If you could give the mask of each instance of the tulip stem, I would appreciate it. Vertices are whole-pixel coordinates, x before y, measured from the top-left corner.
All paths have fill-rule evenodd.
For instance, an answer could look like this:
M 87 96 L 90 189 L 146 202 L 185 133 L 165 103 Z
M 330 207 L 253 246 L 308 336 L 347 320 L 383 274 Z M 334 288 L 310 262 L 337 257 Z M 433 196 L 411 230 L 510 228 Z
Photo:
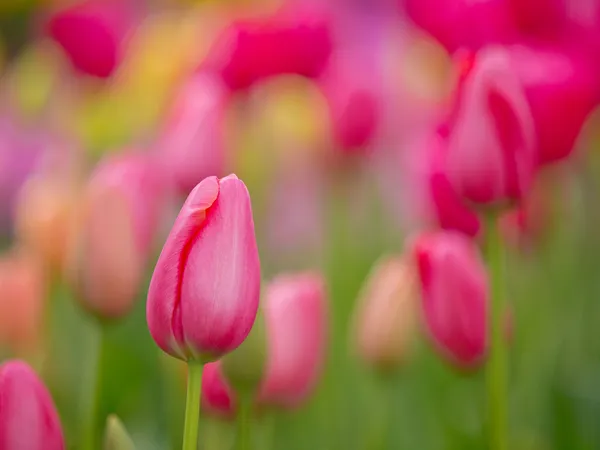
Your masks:
M 489 317 L 488 315 L 489 331 L 488 339 L 489 345 L 489 359 L 486 376 L 487 386 L 487 395 L 489 446 L 490 450 L 507 450 L 507 354 L 506 345 L 503 334 L 503 325 L 505 293 L 505 270 L 504 251 L 496 215 L 492 215 L 488 224 L 488 260 L 491 283 Z
M 102 374 L 104 355 L 106 351 L 106 332 L 104 324 L 100 323 L 94 323 L 95 327 L 95 336 L 93 336 L 93 348 L 91 352 L 91 361 L 90 370 L 88 376 L 87 392 L 85 394 L 85 398 L 88 403 L 85 408 L 86 418 L 83 428 L 82 449 L 87 450 L 95 450 L 97 447 L 98 434 L 97 436 L 97 428 L 102 385 Z
M 251 430 L 250 421 L 252 402 L 251 397 L 242 395 L 240 395 L 240 400 L 239 411 L 237 417 L 237 446 L 238 450 L 249 450 L 251 447 Z
M 199 362 L 191 361 L 188 364 L 188 368 L 187 391 L 185 417 L 183 443 L 183 450 L 196 450 L 198 445 L 198 436 L 201 392 L 203 365 Z

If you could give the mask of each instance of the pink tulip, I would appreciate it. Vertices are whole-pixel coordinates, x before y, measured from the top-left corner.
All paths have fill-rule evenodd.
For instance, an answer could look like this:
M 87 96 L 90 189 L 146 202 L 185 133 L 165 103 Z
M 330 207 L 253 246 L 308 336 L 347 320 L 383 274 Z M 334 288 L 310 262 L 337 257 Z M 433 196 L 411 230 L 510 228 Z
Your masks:
M 554 45 L 514 46 L 510 48 L 512 66 L 524 87 L 531 110 L 538 138 L 537 149 L 539 163 L 544 164 L 564 159 L 572 153 L 585 121 L 600 101 L 600 90 L 599 73 L 594 60 L 577 48 L 566 44 L 559 43 Z
M 462 47 L 476 49 L 493 42 L 505 42 L 514 37 L 514 25 L 512 21 L 511 12 L 506 0 L 483 0 L 479 1 L 461 0 L 403 0 L 409 18 L 418 26 L 430 34 L 444 46 L 449 52 L 453 52 Z
M 126 0 L 86 0 L 68 6 L 55 12 L 48 22 L 48 32 L 51 37 L 62 46 L 75 68 L 83 73 L 102 78 L 107 78 L 113 73 L 123 57 L 123 43 L 132 23 L 133 14 L 132 7 Z
M 459 195 L 471 202 L 485 204 L 519 199 L 528 191 L 532 181 L 535 161 L 535 135 L 532 117 L 521 85 L 514 72 L 509 53 L 499 47 L 489 47 L 461 60 L 460 77 L 455 100 L 448 123 L 448 128 L 444 132 L 448 147 L 445 157 L 445 165 L 449 179 Z
M 568 19 L 567 2 L 570 0 L 529 0 L 525 1 L 517 0 L 505 0 L 508 5 L 510 15 L 516 27 L 520 33 L 545 38 L 554 38 L 559 34 L 564 32 Z
M 260 264 L 255 237 L 250 199 L 245 184 L 233 174 L 224 178 L 210 177 L 198 184 L 190 194 L 182 208 L 168 237 L 158 261 L 150 284 L 147 303 L 147 319 L 150 332 L 158 346 L 171 355 L 184 360 L 199 359 L 205 362 L 215 359 L 239 346 L 250 332 L 257 313 L 260 291 Z
M 175 100 L 158 140 L 158 147 L 165 169 L 175 187 L 181 192 L 187 194 L 202 180 L 208 176 L 223 176 L 225 164 L 225 111 L 229 97 L 228 92 L 219 80 L 207 74 L 197 74 L 184 85 Z
M 319 76 L 326 66 L 332 47 L 332 37 L 328 18 L 321 9 L 315 6 L 293 4 L 279 10 L 267 17 L 250 20 L 233 22 L 224 32 L 210 52 L 205 67 L 216 71 L 231 90 L 246 89 L 258 81 L 277 75 L 294 74 L 312 78 Z
M 315 387 L 323 367 L 327 334 L 326 294 L 323 280 L 319 275 L 303 274 L 279 276 L 269 284 L 263 305 L 267 329 L 268 345 L 266 375 L 259 392 L 259 403 L 283 407 L 294 407 L 304 400 Z
M 470 368 L 481 363 L 486 353 L 487 337 L 487 313 L 488 295 L 487 274 L 475 243 L 462 234 L 451 232 L 439 232 L 419 236 L 413 245 L 420 277 L 424 319 L 430 335 L 443 356 L 459 367 Z
M 51 397 L 43 383 L 27 364 L 18 360 L 10 360 L 0 365 L 0 447 L 4 450 L 63 450 L 65 446 L 59 418 Z
M 160 219 L 163 190 L 158 169 L 146 155 L 128 154 L 108 158 L 96 168 L 83 194 L 82 216 L 71 247 L 72 255 L 70 278 L 83 305 L 93 313 L 105 318 L 117 318 L 127 313 L 133 306 L 142 280 L 145 263 L 150 254 Z
M 235 409 L 235 394 L 223 376 L 221 366 L 221 361 L 216 361 L 205 365 L 203 370 L 202 381 L 202 392 L 201 396 L 202 404 L 202 409 L 218 416 L 222 416 L 229 418 L 233 416 Z

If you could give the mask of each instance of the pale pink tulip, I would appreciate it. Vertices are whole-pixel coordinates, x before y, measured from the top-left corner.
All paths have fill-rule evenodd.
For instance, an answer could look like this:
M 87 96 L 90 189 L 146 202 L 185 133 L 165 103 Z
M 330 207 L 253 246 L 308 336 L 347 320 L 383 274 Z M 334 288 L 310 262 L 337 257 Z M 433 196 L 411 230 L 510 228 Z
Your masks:
M 235 349 L 244 341 L 251 329 L 257 313 L 260 291 L 260 266 L 249 194 L 244 183 L 233 174 L 224 178 L 210 177 L 204 180 L 190 193 L 177 218 L 157 263 L 149 288 L 147 304 L 147 319 L 150 332 L 158 346 L 171 355 L 184 360 L 195 359 L 207 362 Z
M 418 315 L 418 287 L 416 271 L 412 264 L 412 260 L 399 256 L 385 257 L 374 266 L 362 290 L 355 314 L 352 339 L 358 353 L 362 360 L 379 370 L 393 370 L 408 360 L 415 335 Z
M 268 286 L 263 305 L 267 329 L 267 358 L 266 375 L 260 389 L 258 399 L 261 404 L 283 407 L 294 407 L 304 400 L 316 386 L 323 367 L 327 337 L 327 308 L 324 281 L 319 275 L 307 273 L 280 276 L 271 282 Z
M 488 283 L 486 270 L 475 243 L 464 235 L 453 232 L 438 232 L 419 236 L 414 243 L 414 250 L 421 282 L 422 303 L 425 323 L 434 343 L 444 357 L 461 368 L 471 368 L 481 363 L 486 355 L 487 339 Z
M 197 74 L 181 87 L 158 139 L 158 150 L 166 172 L 171 178 L 173 185 L 181 192 L 187 195 L 200 181 L 209 176 L 223 176 L 225 168 L 225 111 L 230 96 L 221 81 L 208 74 Z
M 154 240 L 161 211 L 161 179 L 156 167 L 143 155 L 117 155 L 107 159 L 97 167 L 83 194 L 82 215 L 71 244 L 71 261 L 69 278 L 83 306 L 103 318 L 118 318 L 130 311 L 133 306 L 142 281 L 145 264 Z
M 223 376 L 221 366 L 221 361 L 217 361 L 206 364 L 203 369 L 202 380 L 202 395 L 201 393 L 202 408 L 215 415 L 230 418 L 233 416 L 236 407 L 235 402 L 235 394 Z
M 329 18 L 318 5 L 289 4 L 266 17 L 233 22 L 217 40 L 203 67 L 216 72 L 231 90 L 245 89 L 260 81 L 273 76 L 288 74 L 294 74 L 312 78 L 319 76 L 325 68 L 332 49 L 332 40 Z
M 43 383 L 27 364 L 18 360 L 10 360 L 0 365 L 0 447 L 4 450 L 63 450 L 65 446 L 60 420 L 50 395 Z
M 510 54 L 502 47 L 488 47 L 475 54 L 469 54 L 459 60 L 459 81 L 447 129 L 442 131 L 449 147 L 445 156 L 445 165 L 449 179 L 459 195 L 472 202 L 486 204 L 518 199 L 527 193 L 532 182 L 535 165 L 535 134 L 533 121 L 523 89 L 511 61 Z

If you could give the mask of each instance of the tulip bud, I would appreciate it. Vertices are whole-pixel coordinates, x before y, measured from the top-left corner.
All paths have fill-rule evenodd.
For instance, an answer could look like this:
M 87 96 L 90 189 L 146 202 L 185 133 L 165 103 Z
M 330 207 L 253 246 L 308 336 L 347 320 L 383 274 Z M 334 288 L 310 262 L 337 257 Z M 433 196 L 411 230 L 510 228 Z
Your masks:
M 296 4 L 289 7 L 285 7 L 265 18 L 234 22 L 228 27 L 210 52 L 206 65 L 207 69 L 216 71 L 231 90 L 247 89 L 257 82 L 277 75 L 294 74 L 312 78 L 319 76 L 325 68 L 332 49 L 332 40 L 329 20 L 316 8 L 300 7 Z
M 90 180 L 83 197 L 84 203 L 79 229 L 72 244 L 72 262 L 69 280 L 78 294 L 78 298 L 86 309 L 104 319 L 113 319 L 125 315 L 132 307 L 142 280 L 145 263 L 153 240 L 160 211 L 157 207 L 160 203 L 160 190 L 153 173 L 154 168 L 150 164 L 134 156 L 120 157 L 105 160 L 97 169 Z
M 135 446 L 123 424 L 116 415 L 110 415 L 107 420 L 103 446 L 104 450 L 135 450 Z
M 32 178 L 23 186 L 18 199 L 15 217 L 15 226 L 17 238 L 24 246 L 40 257 L 46 266 L 53 271 L 60 273 L 64 270 L 66 263 L 66 258 L 69 235 L 73 222 L 77 195 L 74 188 L 71 184 L 49 176 L 40 175 Z
M 229 418 L 233 416 L 235 409 L 235 394 L 229 386 L 223 376 L 222 372 L 221 361 L 217 361 L 206 364 L 203 369 L 202 380 L 202 392 L 201 396 L 202 404 L 202 408 L 214 414 Z
M 384 372 L 394 369 L 408 359 L 416 329 L 418 304 L 417 299 L 417 285 L 416 274 L 409 260 L 401 257 L 387 257 L 380 261 L 373 269 L 362 290 L 354 321 L 354 340 L 360 357 L 367 363 Z
M 223 178 L 209 177 L 202 181 L 190 194 L 182 208 L 169 235 L 156 265 L 149 288 L 147 304 L 147 320 L 150 332 L 158 346 L 168 354 L 184 360 L 199 360 L 205 362 L 216 359 L 238 347 L 245 339 L 252 328 L 257 312 L 260 293 L 260 264 L 256 242 L 250 199 L 246 186 L 234 174 Z
M 63 48 L 75 68 L 83 73 L 102 78 L 107 78 L 112 74 L 122 59 L 123 53 L 123 43 L 132 23 L 133 11 L 126 1 L 114 1 L 85 0 L 57 10 L 50 19 L 47 26 L 49 35 Z
M 36 349 L 40 342 L 46 291 L 46 280 L 43 268 L 37 259 L 32 255 L 22 251 L 14 251 L 0 258 L 0 348 L 7 349 L 13 354 L 24 356 Z
M 434 342 L 442 355 L 452 363 L 462 368 L 471 368 L 480 364 L 485 356 L 487 344 L 487 334 L 488 283 L 486 271 L 475 243 L 464 235 L 452 232 L 440 232 L 420 235 L 413 244 L 421 283 L 422 303 L 425 323 Z
M 63 450 L 65 446 L 60 421 L 51 397 L 43 383 L 27 364 L 18 360 L 11 360 L 3 363 L 0 367 L 0 448 L 7 450 Z
M 269 284 L 263 304 L 267 328 L 268 350 L 266 373 L 258 397 L 259 402 L 266 405 L 285 407 L 294 407 L 307 397 L 315 386 L 323 368 L 327 335 L 327 311 L 324 281 L 318 274 L 303 274 L 279 276 Z
M 160 152 L 164 159 L 164 164 L 174 184 L 180 192 L 189 193 L 200 181 L 209 176 L 219 176 L 223 175 L 225 163 L 225 136 L 224 131 L 225 109 L 229 96 L 225 88 L 219 80 L 206 74 L 198 74 L 184 85 L 179 94 L 167 119 L 165 127 L 159 138 L 158 145 Z
M 499 47 L 489 47 L 473 55 L 468 55 L 460 61 L 460 77 L 454 105 L 446 129 L 441 131 L 448 146 L 445 158 L 445 165 L 449 179 L 459 195 L 469 201 L 480 204 L 490 204 L 518 200 L 528 192 L 532 181 L 535 161 L 535 135 L 533 121 L 526 98 L 507 51 Z
M 266 353 L 266 333 L 263 315 L 259 311 L 251 331 L 246 339 L 237 349 L 226 355 L 221 360 L 221 366 L 222 372 L 229 384 L 236 392 L 243 393 L 253 393 L 259 385 L 263 377 L 265 369 Z

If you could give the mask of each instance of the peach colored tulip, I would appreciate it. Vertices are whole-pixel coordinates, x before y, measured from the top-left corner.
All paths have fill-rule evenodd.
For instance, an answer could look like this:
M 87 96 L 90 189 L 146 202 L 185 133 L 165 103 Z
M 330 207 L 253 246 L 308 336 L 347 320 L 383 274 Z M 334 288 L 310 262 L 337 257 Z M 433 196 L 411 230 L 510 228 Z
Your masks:
M 475 243 L 463 234 L 452 232 L 439 232 L 420 235 L 415 241 L 414 248 L 421 284 L 422 303 L 425 323 L 434 342 L 444 357 L 459 367 L 470 368 L 479 365 L 485 357 L 487 346 L 488 283 L 486 270 Z
M 268 286 L 263 305 L 267 329 L 267 358 L 266 375 L 259 392 L 258 402 L 267 405 L 286 407 L 294 407 L 304 400 L 316 386 L 323 367 L 327 337 L 327 306 L 324 280 L 318 274 L 307 273 L 303 274 L 283 275 L 273 280 Z
M 7 350 L 12 354 L 23 356 L 28 355 L 38 347 L 40 343 L 45 303 L 45 297 L 47 293 L 46 279 L 43 267 L 33 255 L 22 250 L 14 250 L 0 258 L 0 348 Z
M 3 363 L 0 367 L 0 447 L 4 450 L 63 450 L 65 446 L 60 420 L 50 395 L 43 383 L 27 364 L 18 360 L 11 360 Z
M 184 360 L 194 359 L 207 362 L 235 349 L 244 341 L 251 329 L 257 313 L 260 293 L 260 264 L 255 236 L 250 198 L 246 186 L 234 174 L 224 178 L 210 177 L 199 183 L 189 195 L 177 218 L 156 265 L 149 289 L 147 303 L 147 320 L 150 332 L 158 346 L 168 354 Z
M 385 370 L 393 369 L 406 361 L 409 356 L 414 338 L 416 334 L 418 311 L 418 289 L 416 271 L 412 266 L 411 260 L 400 256 L 385 257 L 374 266 L 362 290 L 355 314 L 352 338 L 360 357 L 367 363 L 378 369 Z

